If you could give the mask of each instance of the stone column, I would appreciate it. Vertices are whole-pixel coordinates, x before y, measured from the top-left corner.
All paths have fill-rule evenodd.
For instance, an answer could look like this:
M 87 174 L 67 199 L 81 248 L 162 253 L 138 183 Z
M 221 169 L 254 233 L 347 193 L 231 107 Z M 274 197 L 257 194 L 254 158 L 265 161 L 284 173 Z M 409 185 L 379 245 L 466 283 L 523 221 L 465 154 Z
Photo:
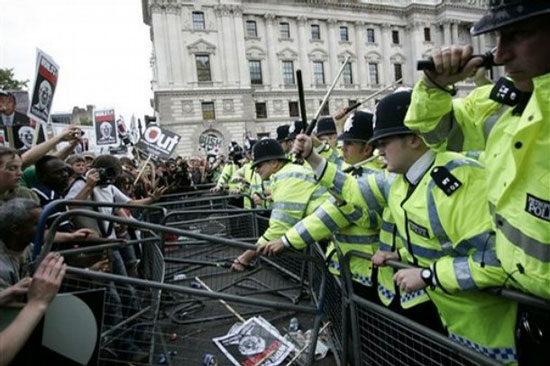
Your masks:
M 379 69 L 382 75 L 379 75 L 379 80 L 381 85 L 386 85 L 391 82 L 391 67 L 392 67 L 390 59 L 390 45 L 392 41 L 391 36 L 391 25 L 388 23 L 383 23 L 381 27 L 382 38 L 381 42 L 382 48 L 382 56 L 381 63 Z
M 307 18 L 303 16 L 297 16 L 298 28 L 298 33 L 299 55 L 299 65 L 297 65 L 296 69 L 302 69 L 302 76 L 304 87 L 305 88 L 311 87 L 312 81 L 312 67 L 309 61 L 308 56 L 308 52 L 309 36 L 307 30 Z
M 358 84 L 361 89 L 367 89 L 367 79 L 366 74 L 367 66 L 365 60 L 366 29 L 364 21 L 359 21 L 354 24 L 355 32 L 355 40 L 357 56 L 356 67 L 357 73 L 357 77 L 356 84 Z
M 408 84 L 415 80 L 418 74 L 416 67 L 416 62 L 421 58 L 422 54 L 421 54 L 423 38 L 423 29 L 425 25 L 419 22 L 414 22 L 406 28 L 407 32 L 405 32 L 409 34 L 409 59 L 408 61 L 409 65 L 403 65 L 403 83 Z M 410 72 L 406 74 L 406 70 L 409 70 Z
M 172 78 L 171 83 L 177 85 L 182 85 L 184 82 L 184 72 L 183 74 L 184 67 L 181 55 L 182 54 L 181 47 L 182 42 L 181 37 L 181 27 L 179 23 L 179 16 L 181 12 L 181 5 L 177 4 L 173 4 L 166 7 L 167 31 L 170 57 L 171 61 L 171 68 Z
M 216 66 L 219 72 L 219 79 L 222 83 L 223 86 L 227 86 L 229 82 L 228 79 L 228 75 L 229 73 L 227 67 L 225 54 L 227 45 L 225 45 L 224 41 L 224 37 L 222 15 L 222 11 L 221 6 L 215 6 L 214 11 L 216 17 L 217 31 L 218 29 L 217 36 L 218 45 L 217 49 Z
M 267 77 L 265 83 L 266 84 L 271 86 L 271 89 L 276 89 L 280 87 L 281 83 L 279 75 L 280 74 L 278 66 L 278 62 L 275 50 L 275 46 L 276 44 L 274 34 L 273 23 L 275 18 L 274 14 L 269 13 L 264 15 L 266 27 L 266 47 L 267 51 L 268 71 L 263 74 Z
M 459 36 L 458 31 L 459 23 L 455 21 L 456 22 L 451 23 L 452 39 L 452 43 L 450 44 L 458 45 L 459 43 Z
M 452 41 L 451 38 L 451 24 L 449 21 L 445 21 L 443 24 L 443 46 L 450 46 Z
M 326 76 L 325 81 L 326 84 L 331 84 L 334 79 L 335 78 L 339 68 L 338 57 L 337 59 L 338 41 L 338 31 L 337 20 L 333 18 L 329 18 L 327 24 L 328 22 L 328 43 L 329 65 L 329 69 Z
M 166 39 L 167 39 L 166 32 L 166 21 L 165 14 L 159 5 L 153 5 L 151 8 L 153 32 L 153 40 L 155 45 L 156 57 L 156 65 L 158 73 L 158 83 L 159 87 L 165 87 L 171 78 L 170 69 L 170 61 L 168 45 Z
M 245 46 L 244 45 L 245 39 L 243 26 L 244 26 L 242 15 L 242 8 L 239 6 L 233 6 L 232 8 L 234 20 L 233 24 L 234 30 L 232 33 L 234 36 L 234 41 L 233 45 L 235 45 L 237 50 L 235 56 L 238 67 L 239 73 L 239 83 L 241 87 L 250 87 L 250 77 L 248 63 L 246 56 Z
M 237 55 L 234 49 L 234 25 L 231 18 L 231 12 L 230 7 L 226 5 L 222 5 L 220 8 L 222 27 L 220 30 L 222 33 L 224 52 L 226 66 L 227 82 L 228 86 L 235 86 L 239 78 L 239 73 L 238 64 L 236 60 Z

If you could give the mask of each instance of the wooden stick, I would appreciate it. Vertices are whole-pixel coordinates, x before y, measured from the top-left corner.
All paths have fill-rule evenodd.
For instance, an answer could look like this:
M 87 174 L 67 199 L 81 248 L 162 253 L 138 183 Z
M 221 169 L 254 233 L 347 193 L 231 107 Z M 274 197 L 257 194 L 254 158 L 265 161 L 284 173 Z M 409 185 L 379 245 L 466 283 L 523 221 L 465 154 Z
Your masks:
M 144 171 L 151 158 L 151 156 L 153 155 L 149 154 L 147 159 L 146 161 L 140 170 L 133 184 L 134 185 L 136 185 Z
M 310 344 L 306 344 L 303 348 L 298 351 L 298 353 L 284 366 L 290 366 L 293 362 L 297 360 L 302 353 L 310 346 Z M 318 331 L 319 334 L 323 331 L 332 323 L 328 322 Z
M 233 308 L 225 301 L 221 299 L 217 300 L 222 304 L 234 315 L 242 322 L 244 323 L 246 320 Z M 199 277 L 195 277 L 195 280 L 203 286 L 207 291 L 211 292 L 215 292 L 209 288 Z
M 324 107 L 333 91 L 340 77 L 343 72 L 345 67 L 349 61 L 350 57 L 351 56 L 347 56 L 342 65 L 336 76 L 324 97 L 317 111 L 314 116 L 313 120 L 317 120 Z

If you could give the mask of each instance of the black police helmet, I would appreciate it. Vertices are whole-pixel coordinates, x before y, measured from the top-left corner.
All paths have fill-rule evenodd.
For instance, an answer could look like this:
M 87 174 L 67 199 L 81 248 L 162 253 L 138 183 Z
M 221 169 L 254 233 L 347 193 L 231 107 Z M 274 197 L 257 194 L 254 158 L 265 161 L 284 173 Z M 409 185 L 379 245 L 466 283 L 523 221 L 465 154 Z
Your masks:
M 301 133 L 305 128 L 304 124 L 301 120 L 297 120 L 290 126 L 289 130 L 289 134 L 288 139 L 293 140 L 297 137 L 297 135 Z
M 373 122 L 373 135 L 369 142 L 369 144 L 381 138 L 395 135 L 412 134 L 415 133 L 404 125 L 404 120 L 411 101 L 412 90 L 403 90 L 401 91 L 397 91 L 382 98 L 376 107 L 375 118 Z
M 321 116 L 317 121 L 317 123 L 314 131 L 313 131 L 316 136 L 322 136 L 324 135 L 337 133 L 335 122 L 332 116 Z
M 282 125 L 278 127 L 277 127 L 276 131 L 277 137 L 276 135 L 276 140 L 280 142 L 284 141 L 288 139 L 290 125 Z
M 279 142 L 273 139 L 262 139 L 255 144 L 253 148 L 253 153 L 254 157 L 252 166 L 253 168 L 258 164 L 262 162 L 273 160 L 282 160 L 289 161 L 283 149 Z
M 546 0 L 490 0 L 488 11 L 471 29 L 471 34 L 475 36 L 496 30 L 506 26 L 544 14 L 550 14 L 550 1 Z
M 344 127 L 343 133 L 338 137 L 339 140 L 346 141 L 351 141 L 362 142 L 366 143 L 372 138 L 373 134 L 373 113 L 366 111 L 356 111 L 348 116 L 345 122 Z

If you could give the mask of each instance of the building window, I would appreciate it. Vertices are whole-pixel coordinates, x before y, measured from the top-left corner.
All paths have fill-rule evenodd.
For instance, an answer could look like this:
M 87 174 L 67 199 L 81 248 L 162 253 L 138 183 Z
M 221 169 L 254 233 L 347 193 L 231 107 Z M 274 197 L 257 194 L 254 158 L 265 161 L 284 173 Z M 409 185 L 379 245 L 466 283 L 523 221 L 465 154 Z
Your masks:
M 214 102 L 202 102 L 202 112 L 203 120 L 211 120 L 215 119 L 215 113 Z
M 210 64 L 210 60 L 208 55 L 197 55 L 195 56 L 196 60 L 197 74 L 197 78 L 198 82 L 208 82 L 212 81 L 211 77 Z
M 193 29 L 196 30 L 204 30 L 205 28 L 205 24 L 204 13 L 202 12 L 194 12 L 192 13 L 193 21 Z
M 299 106 L 298 102 L 292 101 L 290 101 L 289 104 L 289 116 L 292 117 L 299 117 Z
M 431 29 L 429 27 L 425 27 L 424 30 L 424 40 L 427 42 L 431 42 Z
M 330 115 L 329 104 L 328 100 L 323 107 L 323 108 L 320 113 L 320 115 L 325 116 Z M 321 102 L 320 100 L 319 105 L 321 105 L 322 101 Z
M 373 62 L 369 62 L 368 65 L 369 70 L 369 74 L 371 85 L 378 85 L 379 83 L 378 68 L 378 64 Z
M 314 40 L 319 40 L 321 39 L 320 34 L 320 26 L 316 24 L 312 24 L 311 27 L 311 39 Z
M 256 114 L 256 118 L 267 118 L 267 110 L 266 103 L 264 102 L 259 102 L 255 103 Z
M 340 40 L 343 41 L 349 41 L 348 28 L 347 26 L 341 26 L 340 29 Z
M 352 67 L 351 63 L 348 62 L 345 66 L 343 72 L 343 79 L 344 85 L 349 85 L 353 84 L 352 71 Z
M 283 22 L 281 23 L 280 24 L 280 34 L 281 38 L 290 38 L 290 32 L 289 23 Z
M 261 61 L 257 60 L 249 60 L 249 67 L 251 82 L 253 84 L 263 84 L 262 79 Z
M 293 61 L 283 61 L 283 77 L 284 85 L 294 85 L 295 83 L 294 69 L 293 65 Z
M 314 61 L 313 64 L 314 84 L 317 85 L 323 85 L 325 84 L 324 71 L 324 66 L 322 61 Z
M 370 43 L 375 43 L 375 30 L 372 28 L 367 28 L 367 42 Z
M 246 33 L 248 37 L 257 37 L 257 32 L 256 21 L 246 21 Z
M 402 64 L 396 63 L 394 65 L 394 71 L 395 81 L 402 79 Z M 401 82 L 402 84 L 402 81 Z
M 392 33 L 392 40 L 393 44 L 397 44 L 401 43 L 399 41 L 399 31 L 395 30 L 393 30 Z

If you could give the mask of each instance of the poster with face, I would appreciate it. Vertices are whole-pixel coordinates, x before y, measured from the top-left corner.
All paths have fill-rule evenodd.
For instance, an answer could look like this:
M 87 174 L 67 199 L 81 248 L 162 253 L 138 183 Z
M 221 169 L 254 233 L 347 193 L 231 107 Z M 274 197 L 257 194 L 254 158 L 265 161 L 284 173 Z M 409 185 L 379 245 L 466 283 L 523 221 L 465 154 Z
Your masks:
M 229 334 L 219 337 L 213 339 L 215 344 L 234 365 L 253 366 L 259 364 L 267 366 L 275 366 L 281 364 L 294 348 L 293 344 L 281 336 L 277 330 L 270 324 L 261 317 L 254 317 L 249 319 L 238 328 Z
M 0 126 L 10 126 L 22 124 L 29 124 L 29 119 L 27 115 L 29 101 L 28 92 L 24 91 L 8 90 L 0 94 Z
M 115 113 L 114 109 L 107 109 L 103 110 L 94 110 L 94 126 L 96 138 L 96 146 L 109 146 L 118 144 L 117 131 L 115 117 Z
M 45 123 L 48 122 L 49 117 L 54 94 L 57 84 L 59 67 L 58 66 L 49 55 L 40 50 L 37 50 L 37 55 L 36 74 L 33 91 L 28 113 L 29 117 L 34 118 Z

